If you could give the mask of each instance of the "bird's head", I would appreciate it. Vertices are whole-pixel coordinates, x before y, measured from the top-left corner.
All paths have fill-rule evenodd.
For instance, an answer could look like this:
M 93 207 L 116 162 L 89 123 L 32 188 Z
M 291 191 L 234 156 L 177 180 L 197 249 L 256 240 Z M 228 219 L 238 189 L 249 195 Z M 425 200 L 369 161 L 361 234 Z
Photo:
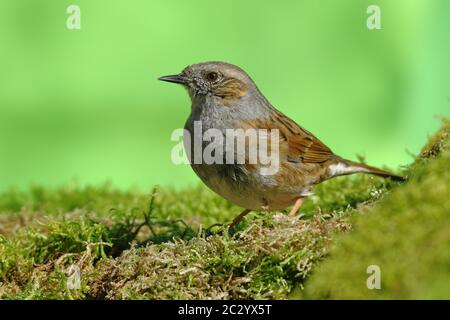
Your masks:
M 207 96 L 212 96 L 221 99 L 225 105 L 229 104 L 236 100 L 243 98 L 250 92 L 254 91 L 257 88 L 251 78 L 240 68 L 234 65 L 222 62 L 204 62 L 186 67 L 181 73 L 174 75 L 160 77 L 159 80 L 181 84 L 187 89 L 192 100 L 194 100 L 198 97 Z

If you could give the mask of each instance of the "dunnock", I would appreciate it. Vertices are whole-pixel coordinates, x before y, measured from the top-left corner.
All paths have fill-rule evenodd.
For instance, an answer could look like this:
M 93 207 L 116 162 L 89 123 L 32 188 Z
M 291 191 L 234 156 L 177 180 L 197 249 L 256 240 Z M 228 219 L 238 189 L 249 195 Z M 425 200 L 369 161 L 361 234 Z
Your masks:
M 233 220 L 229 227 L 235 226 L 251 210 L 259 211 L 281 210 L 293 205 L 290 216 L 295 215 L 306 197 L 312 194 L 310 188 L 323 181 L 338 176 L 356 173 L 367 173 L 402 181 L 404 177 L 370 166 L 344 159 L 336 155 L 323 143 L 313 135 L 272 106 L 259 90 L 247 73 L 237 66 L 222 62 L 205 62 L 186 67 L 180 74 L 161 77 L 159 80 L 182 84 L 187 90 L 192 101 L 191 113 L 185 124 L 185 129 L 193 136 L 195 123 L 200 123 L 203 130 L 216 129 L 224 134 L 229 129 L 255 129 L 278 130 L 279 169 L 272 175 L 262 174 L 262 164 L 254 163 L 195 163 L 190 160 L 193 170 L 207 186 L 217 193 L 245 210 Z M 185 141 L 185 147 L 188 154 L 192 154 L 194 147 Z M 236 152 L 236 149 L 230 150 L 223 145 L 224 159 L 228 152 Z

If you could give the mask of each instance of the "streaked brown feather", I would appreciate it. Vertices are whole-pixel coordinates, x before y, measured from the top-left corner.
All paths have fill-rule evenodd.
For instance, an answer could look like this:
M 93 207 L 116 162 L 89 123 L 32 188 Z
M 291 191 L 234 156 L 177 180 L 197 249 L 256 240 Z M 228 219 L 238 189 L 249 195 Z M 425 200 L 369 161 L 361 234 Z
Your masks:
M 214 94 L 217 96 L 222 98 L 224 105 L 228 106 L 235 100 L 240 98 L 245 95 L 248 89 L 247 85 L 245 85 L 241 80 L 230 78 L 223 81 L 220 86 L 214 88 Z
M 280 154 L 286 154 L 286 160 L 293 162 L 312 163 L 322 163 L 335 157 L 334 153 L 323 143 L 311 133 L 301 127 L 292 120 L 280 112 L 276 110 L 273 118 L 261 118 L 245 121 L 245 127 L 249 127 L 257 129 L 265 129 L 269 130 L 278 129 L 280 134 Z

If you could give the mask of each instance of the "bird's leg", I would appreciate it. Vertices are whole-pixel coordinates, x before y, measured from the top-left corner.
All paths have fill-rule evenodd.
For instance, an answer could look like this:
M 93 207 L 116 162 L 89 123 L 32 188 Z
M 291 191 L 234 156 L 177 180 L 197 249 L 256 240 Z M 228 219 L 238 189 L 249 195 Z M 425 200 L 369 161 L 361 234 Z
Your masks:
M 231 228 L 238 224 L 242 219 L 242 218 L 250 212 L 252 211 L 248 209 L 246 209 L 240 213 L 237 217 L 235 217 L 233 221 L 229 224 L 229 228 Z
M 305 199 L 305 198 L 302 197 L 297 199 L 289 214 L 290 217 L 294 217 L 299 209 L 303 203 Z

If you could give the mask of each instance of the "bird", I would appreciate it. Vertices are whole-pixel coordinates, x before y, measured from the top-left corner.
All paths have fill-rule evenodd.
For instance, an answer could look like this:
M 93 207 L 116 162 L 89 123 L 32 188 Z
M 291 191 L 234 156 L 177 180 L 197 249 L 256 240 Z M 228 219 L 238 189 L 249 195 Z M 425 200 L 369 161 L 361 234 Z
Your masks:
M 226 162 L 208 163 L 189 160 L 192 169 L 209 188 L 227 200 L 244 209 L 228 226 L 233 229 L 250 211 L 276 211 L 291 208 L 289 216 L 294 217 L 307 197 L 311 196 L 313 187 L 326 180 L 339 176 L 357 173 L 364 173 L 389 178 L 395 181 L 404 181 L 405 177 L 368 165 L 345 159 L 337 155 L 317 137 L 277 109 L 264 96 L 250 76 L 238 66 L 220 61 L 208 61 L 187 66 L 181 73 L 157 78 L 159 80 L 179 84 L 186 89 L 191 100 L 191 112 L 183 127 L 187 134 L 195 135 L 195 126 L 200 124 L 203 131 L 213 129 L 225 136 L 227 130 L 244 130 L 253 129 L 259 132 L 277 131 L 278 136 L 266 136 L 266 144 L 274 142 L 278 149 L 278 170 L 272 174 L 264 173 L 262 169 L 268 166 L 258 163 L 250 163 L 246 154 L 244 162 Z M 226 147 L 225 139 L 219 139 L 218 143 L 223 152 L 223 157 L 237 156 L 236 148 L 231 149 Z M 191 138 L 184 138 L 184 146 L 187 154 L 191 155 L 195 152 Z M 207 146 L 202 140 L 200 151 L 204 151 Z M 260 148 L 260 143 L 252 143 L 256 149 Z M 250 142 L 246 140 L 246 148 L 250 147 Z

